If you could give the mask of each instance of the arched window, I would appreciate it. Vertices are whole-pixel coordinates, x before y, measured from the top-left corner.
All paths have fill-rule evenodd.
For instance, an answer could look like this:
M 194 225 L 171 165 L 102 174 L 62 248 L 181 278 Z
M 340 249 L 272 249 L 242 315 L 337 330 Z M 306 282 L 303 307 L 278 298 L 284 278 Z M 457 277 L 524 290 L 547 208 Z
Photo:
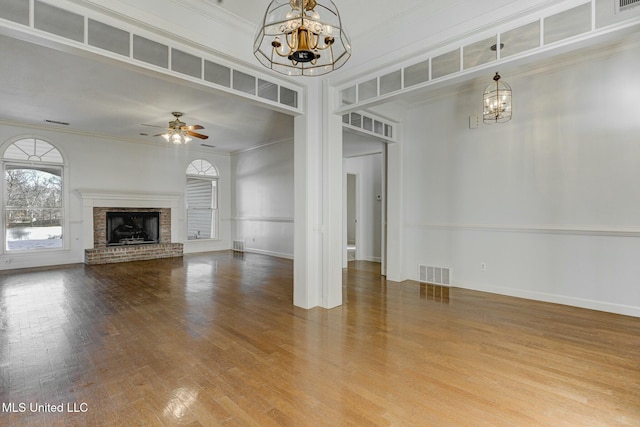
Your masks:
M 187 179 L 186 190 L 187 228 L 187 236 L 188 240 L 202 239 L 216 239 L 218 236 L 218 172 L 215 166 L 206 160 L 202 159 L 197 159 L 190 163 L 186 170 Z
M 20 251 L 58 249 L 63 247 L 64 206 L 63 201 L 63 158 L 60 152 L 48 142 L 34 138 L 25 138 L 17 141 L 8 146 L 3 154 L 4 196 L 3 200 L 4 216 L 4 246 L 6 251 Z

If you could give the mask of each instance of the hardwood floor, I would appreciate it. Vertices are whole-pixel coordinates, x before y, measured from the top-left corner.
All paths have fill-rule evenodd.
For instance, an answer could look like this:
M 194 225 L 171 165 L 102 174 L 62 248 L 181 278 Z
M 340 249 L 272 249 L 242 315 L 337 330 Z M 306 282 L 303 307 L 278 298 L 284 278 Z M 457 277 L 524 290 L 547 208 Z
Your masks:
M 379 275 L 378 264 L 355 261 L 345 273 L 345 303 L 340 308 L 303 310 L 292 306 L 292 261 L 251 254 L 239 256 L 228 251 L 174 259 L 0 274 L 0 425 L 23 426 L 119 425 L 340 426 L 383 425 L 412 426 L 581 426 L 640 425 L 640 319 L 459 289 L 404 282 L 388 282 Z

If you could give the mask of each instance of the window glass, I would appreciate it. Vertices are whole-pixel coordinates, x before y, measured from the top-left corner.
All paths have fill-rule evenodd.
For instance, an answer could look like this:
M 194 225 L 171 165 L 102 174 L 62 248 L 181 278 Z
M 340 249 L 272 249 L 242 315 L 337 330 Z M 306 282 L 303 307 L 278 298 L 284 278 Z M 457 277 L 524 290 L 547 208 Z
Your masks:
M 217 170 L 214 165 L 207 161 L 202 159 L 198 159 L 191 162 L 186 171 L 187 175 L 207 176 L 214 177 L 218 176 Z
M 62 163 L 63 161 L 61 154 L 54 146 L 45 141 L 37 139 L 30 138 L 17 141 L 8 147 L 5 151 L 3 158 L 7 160 L 17 160 L 32 161 L 54 163 Z
M 64 216 L 63 193 L 63 166 L 51 163 L 62 163 L 62 157 L 59 151 L 48 142 L 30 138 L 15 142 L 4 151 L 4 203 L 5 247 L 6 251 L 20 251 L 50 249 L 58 249 L 63 247 L 63 220 Z M 29 161 L 23 163 L 19 160 Z
M 206 239 L 214 239 L 218 237 L 218 233 L 217 226 L 218 222 L 217 183 L 218 172 L 214 165 L 204 159 L 199 159 L 192 162 L 187 168 L 186 202 L 187 208 L 187 240 Z

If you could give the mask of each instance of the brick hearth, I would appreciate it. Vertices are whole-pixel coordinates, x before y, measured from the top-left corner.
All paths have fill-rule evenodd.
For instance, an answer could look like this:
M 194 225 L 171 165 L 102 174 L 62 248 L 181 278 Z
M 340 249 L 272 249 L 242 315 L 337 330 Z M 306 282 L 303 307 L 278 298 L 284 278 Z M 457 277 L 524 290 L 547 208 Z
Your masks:
M 85 250 L 85 264 L 100 264 L 133 261 L 183 256 L 183 243 L 171 243 L 171 208 L 129 208 L 93 207 L 94 248 Z M 160 233 L 159 244 L 150 244 L 119 246 L 107 246 L 106 225 L 106 214 L 108 212 L 160 212 Z
M 85 249 L 85 263 L 90 265 L 95 264 L 99 264 L 123 262 L 164 258 L 183 256 L 183 243 L 160 243 L 157 244 L 117 246 L 89 249 Z

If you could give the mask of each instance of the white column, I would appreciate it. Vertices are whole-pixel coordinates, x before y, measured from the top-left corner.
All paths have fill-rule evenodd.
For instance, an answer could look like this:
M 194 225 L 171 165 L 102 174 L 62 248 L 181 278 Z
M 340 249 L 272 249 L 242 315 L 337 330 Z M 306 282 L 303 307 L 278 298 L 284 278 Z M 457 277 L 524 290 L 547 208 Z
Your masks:
M 323 308 L 332 308 L 342 304 L 342 262 L 343 240 L 343 159 L 342 136 L 342 118 L 332 113 L 336 105 L 337 91 L 325 81 L 323 87 L 323 127 L 325 131 L 323 139 L 323 201 L 322 208 L 324 223 L 323 284 L 323 290 L 321 304 Z
M 294 305 L 304 308 L 311 308 L 317 306 L 332 308 L 342 304 L 342 265 L 341 261 L 342 239 L 342 127 L 339 117 L 329 113 L 333 105 L 333 90 L 319 80 L 311 83 L 308 87 L 305 99 L 306 115 L 294 118 L 294 206 Z
M 386 275 L 388 280 L 397 281 L 402 281 L 407 279 L 403 270 L 403 233 L 404 229 L 403 224 L 404 219 L 403 214 L 403 165 L 402 142 L 387 145 L 387 163 L 388 167 L 387 174 L 387 232 Z
M 318 86 L 309 85 L 304 97 L 306 115 L 296 116 L 294 122 L 294 293 L 293 302 L 296 306 L 308 309 L 319 305 L 321 292 L 321 254 L 320 247 L 322 240 L 322 234 L 320 212 L 321 169 L 320 165 L 321 157 L 321 104 L 318 100 L 321 94 Z

